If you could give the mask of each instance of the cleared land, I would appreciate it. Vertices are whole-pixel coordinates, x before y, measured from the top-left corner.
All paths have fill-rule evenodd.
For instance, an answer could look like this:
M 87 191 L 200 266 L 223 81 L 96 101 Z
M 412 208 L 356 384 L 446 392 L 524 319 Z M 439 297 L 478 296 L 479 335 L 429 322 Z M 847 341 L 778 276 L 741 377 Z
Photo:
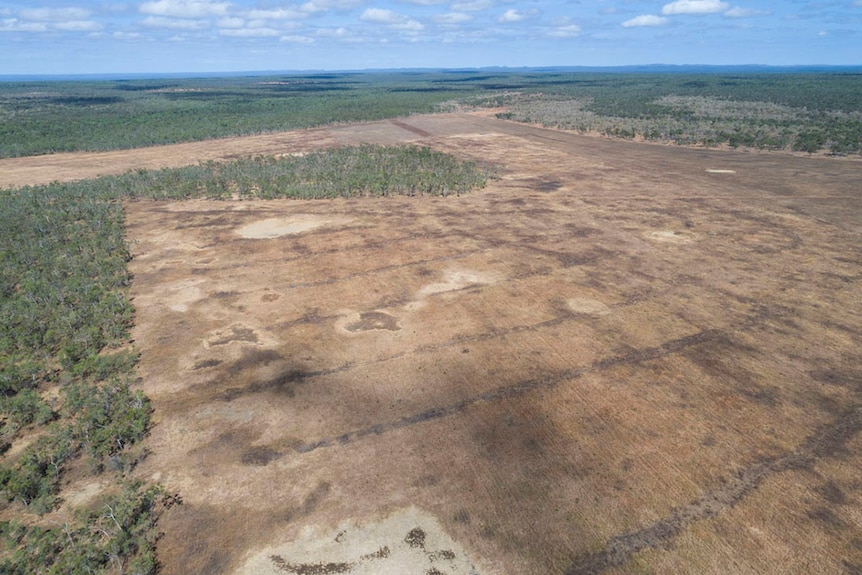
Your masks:
M 854 161 L 685 149 L 607 141 L 469 115 L 452 114 L 285 134 L 266 150 L 289 154 L 322 144 L 414 141 L 502 166 L 501 178 L 480 192 L 457 198 L 398 198 L 313 201 L 132 203 L 127 206 L 134 298 L 143 387 L 155 408 L 149 455 L 137 472 L 181 493 L 185 503 L 165 516 L 160 552 L 165 573 L 530 573 L 858 573 L 862 568 L 862 341 L 861 163 Z M 211 156 L 165 152 L 164 165 L 263 151 L 240 139 L 212 143 Z M 118 153 L 125 171 L 147 150 Z

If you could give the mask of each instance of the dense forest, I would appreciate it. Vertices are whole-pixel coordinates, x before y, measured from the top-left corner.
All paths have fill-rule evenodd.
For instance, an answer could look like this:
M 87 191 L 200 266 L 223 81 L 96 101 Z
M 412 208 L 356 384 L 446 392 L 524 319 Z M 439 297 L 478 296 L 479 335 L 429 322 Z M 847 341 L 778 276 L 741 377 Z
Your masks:
M 490 174 L 474 164 L 417 146 L 357 146 L 281 158 L 261 157 L 157 171 L 140 170 L 121 175 L 77 182 L 0 191 L 0 452 L 0 572 L 9 574 L 154 573 L 158 516 L 181 499 L 176 495 L 132 479 L 132 471 L 144 453 L 139 444 L 147 432 L 151 409 L 135 378 L 136 353 L 129 341 L 133 310 L 128 298 L 130 253 L 124 239 L 123 201 L 198 198 L 306 198 L 407 194 L 456 195 L 484 185 Z M 79 509 L 63 506 L 62 491 L 69 479 L 97 475 L 116 487 Z
M 342 73 L 220 78 L 111 80 L 67 82 L 0 82 L 0 158 L 78 150 L 107 150 L 278 131 L 341 122 L 361 121 L 478 106 L 508 106 L 500 117 L 610 136 L 712 146 L 724 145 L 841 154 L 862 153 L 862 74 L 847 72 L 803 72 L 625 73 L 553 71 L 454 71 L 383 73 Z

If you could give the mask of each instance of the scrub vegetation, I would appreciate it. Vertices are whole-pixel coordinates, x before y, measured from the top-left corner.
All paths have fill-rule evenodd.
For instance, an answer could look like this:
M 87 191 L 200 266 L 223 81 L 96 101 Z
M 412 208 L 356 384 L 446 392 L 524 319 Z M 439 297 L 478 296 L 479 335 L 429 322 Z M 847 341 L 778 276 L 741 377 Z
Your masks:
M 365 145 L 279 158 L 261 157 L 157 171 L 140 170 L 120 176 L 0 191 L 0 416 L 0 499 L 5 505 L 0 528 L 5 547 L 0 546 L 0 573 L 154 573 L 155 524 L 162 510 L 179 500 L 159 487 L 131 481 L 129 473 L 144 454 L 138 444 L 147 432 L 151 412 L 149 400 L 135 386 L 136 355 L 128 340 L 134 312 L 127 296 L 129 252 L 125 242 L 123 200 L 147 199 L 321 197 L 368 195 L 461 193 L 484 184 L 488 175 L 474 164 L 418 146 L 377 147 Z M 65 510 L 60 495 L 67 477 L 97 476 L 113 487 L 79 510 Z M 55 518 L 62 507 L 62 522 Z
M 130 278 L 125 266 L 130 256 L 124 241 L 122 204 L 89 194 L 85 186 L 53 186 L 0 192 L 0 398 L 0 438 L 4 455 L 0 461 L 0 499 L 5 507 L 0 524 L 0 573 L 152 573 L 156 567 L 152 548 L 156 538 L 155 521 L 168 499 L 160 487 L 134 483 L 126 476 L 142 454 L 135 444 L 146 434 L 150 413 L 149 401 L 134 386 L 135 353 L 127 348 L 133 310 L 125 294 Z M 56 517 L 64 478 L 93 475 L 114 486 L 84 508 L 62 513 L 62 521 Z
M 485 185 L 490 171 L 480 169 L 474 162 L 458 160 L 451 156 L 425 147 L 404 145 L 387 147 L 364 145 L 313 152 L 300 156 L 260 156 L 223 163 L 211 162 L 189 167 L 137 172 L 99 179 L 99 185 L 107 194 L 118 193 L 128 198 L 183 199 L 192 197 L 258 199 L 295 198 L 306 199 L 359 196 L 416 195 L 445 195 L 465 192 Z
M 499 101 L 510 108 L 498 117 L 587 133 L 596 133 L 614 137 L 635 138 L 686 145 L 745 147 L 773 150 L 789 150 L 813 153 L 858 154 L 862 151 L 862 76 L 850 74 L 771 74 L 767 75 L 681 74 L 603 75 L 575 77 L 570 81 L 543 88 L 541 92 L 531 91 L 511 94 Z
M 836 72 L 754 73 L 605 73 L 548 70 L 517 72 L 491 71 L 451 71 L 403 73 L 342 73 L 206 79 L 165 79 L 77 82 L 0 82 L 0 157 L 14 157 L 67 151 L 119 149 L 269 132 L 348 122 L 367 121 L 467 106 L 505 105 L 511 108 L 503 118 L 625 138 L 639 137 L 682 144 L 723 145 L 845 154 L 862 152 L 862 75 Z

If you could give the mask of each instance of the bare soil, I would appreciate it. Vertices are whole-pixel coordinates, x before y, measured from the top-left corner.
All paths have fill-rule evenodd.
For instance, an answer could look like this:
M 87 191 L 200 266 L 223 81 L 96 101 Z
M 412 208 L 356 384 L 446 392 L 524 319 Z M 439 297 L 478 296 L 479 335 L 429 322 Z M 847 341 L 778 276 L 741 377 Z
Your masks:
M 249 153 L 290 153 L 340 143 L 411 141 L 502 166 L 501 178 L 482 191 L 463 196 L 303 201 L 132 203 L 126 206 L 142 383 L 155 408 L 149 456 L 136 471 L 181 494 L 185 502 L 164 517 L 159 552 L 164 574 L 339 573 L 493 574 L 682 573 L 862 573 L 862 196 L 862 163 L 782 155 L 700 150 L 601 140 L 462 113 L 282 134 L 270 142 L 238 139 L 168 148 L 148 166 Z M 118 153 L 111 169 L 137 168 L 137 151 Z M 77 176 L 86 171 L 86 156 L 79 156 Z

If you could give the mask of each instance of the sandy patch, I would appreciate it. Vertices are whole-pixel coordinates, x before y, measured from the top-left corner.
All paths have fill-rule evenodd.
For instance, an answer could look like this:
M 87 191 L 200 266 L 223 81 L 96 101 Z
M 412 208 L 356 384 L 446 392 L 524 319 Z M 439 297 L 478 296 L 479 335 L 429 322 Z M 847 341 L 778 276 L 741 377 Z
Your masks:
M 567 305 L 570 310 L 576 313 L 592 315 L 606 315 L 612 312 L 611 310 L 607 305 L 600 301 L 589 298 L 572 298 L 567 301 Z
M 65 503 L 72 508 L 80 508 L 94 499 L 101 494 L 105 487 L 101 481 L 94 481 L 85 483 L 70 490 L 64 492 Z
M 656 241 L 670 243 L 691 243 L 694 239 L 696 235 L 691 232 L 667 230 L 650 231 L 647 235 L 648 238 Z
M 243 575 L 321 574 L 378 575 L 430 574 L 474 575 L 478 573 L 463 549 L 447 535 L 434 517 L 414 507 L 410 507 L 377 522 L 365 524 L 345 522 L 332 532 L 322 533 L 312 527 L 306 528 L 296 540 L 258 552 L 237 573 Z
M 269 218 L 248 224 L 236 230 L 237 234 L 248 239 L 269 239 L 289 235 L 299 234 L 305 232 L 326 226 L 341 225 L 351 222 L 349 218 L 324 218 L 314 215 L 298 215 L 288 218 Z
M 429 296 L 442 293 L 464 289 L 472 286 L 487 285 L 495 283 L 496 278 L 490 275 L 470 270 L 464 270 L 454 269 L 449 270 L 444 273 L 443 281 L 428 284 L 421 288 L 418 293 L 419 300 Z
M 183 313 L 188 311 L 190 305 L 204 299 L 205 295 L 200 286 L 206 281 L 199 279 L 185 279 L 158 286 L 158 289 L 151 294 L 142 298 L 145 301 L 152 299 L 165 306 L 172 311 Z

